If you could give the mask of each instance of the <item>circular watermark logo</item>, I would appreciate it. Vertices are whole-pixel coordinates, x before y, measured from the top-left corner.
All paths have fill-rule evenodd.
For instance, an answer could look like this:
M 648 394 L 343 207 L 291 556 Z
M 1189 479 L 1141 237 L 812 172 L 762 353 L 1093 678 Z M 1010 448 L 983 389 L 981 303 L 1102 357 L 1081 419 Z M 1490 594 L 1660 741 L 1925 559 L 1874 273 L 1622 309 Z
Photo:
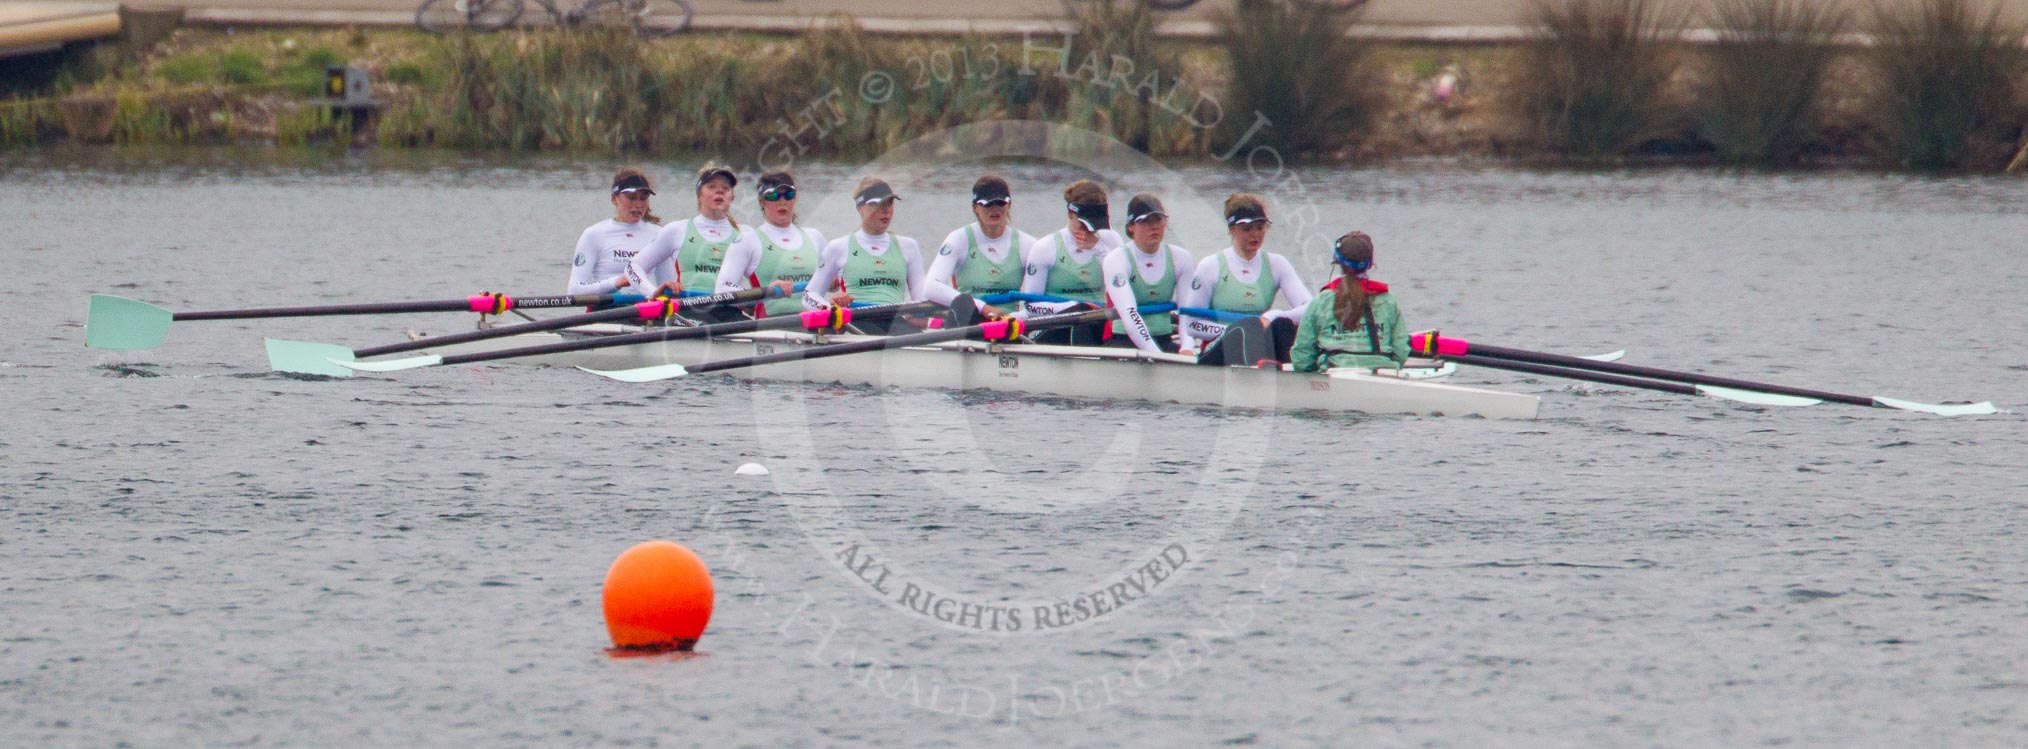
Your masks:
M 1232 383 L 1225 369 L 1117 356 L 1088 356 L 975 343 L 917 347 L 778 365 L 756 376 L 912 388 L 906 395 L 878 399 L 884 412 L 857 408 L 846 448 L 822 411 L 838 406 L 832 397 L 815 404 L 805 390 L 755 389 L 755 415 L 761 442 L 783 452 L 771 473 L 778 495 L 788 499 L 811 544 L 864 593 L 927 625 L 986 635 L 1035 635 L 1095 624 L 1170 590 L 1204 558 L 1243 505 L 1265 455 L 1269 423 L 1261 419 L 1212 419 L 1214 428 L 1156 448 L 1138 422 L 1053 436 L 995 432 L 975 427 L 972 410 L 997 404 L 947 393 L 953 389 L 995 391 L 1020 396 L 1184 400 L 1213 406 L 1225 402 Z M 962 565 L 899 542 L 877 527 L 889 521 L 859 516 L 828 474 L 862 467 L 871 455 L 895 469 L 900 491 L 928 492 L 939 506 L 1047 516 L 1104 515 L 1133 489 L 1136 474 L 1187 453 L 1196 473 L 1187 494 L 1166 496 L 1167 513 L 1139 519 L 1132 550 L 1071 568 L 1057 566 L 1041 581 L 1003 572 L 995 589 L 982 589 L 972 571 L 955 580 L 944 571 L 958 567 L 1019 569 L 1023 549 L 1060 543 L 1062 539 L 1005 539 L 1006 560 L 981 561 L 974 543 Z M 1180 211 L 1215 213 L 1219 205 L 1140 151 L 1098 133 L 1042 121 L 998 121 L 963 125 L 916 139 L 858 169 L 852 177 L 878 176 L 904 195 L 947 171 L 987 171 L 985 163 L 1019 162 L 1024 172 L 1061 172 L 1136 191 L 1155 192 Z M 1012 463 L 1004 444 L 1009 438 L 1074 457 L 1041 456 L 1059 470 L 1030 471 Z M 857 224 L 858 215 L 848 196 L 832 195 L 809 213 L 833 226 Z
M 940 679 L 916 663 L 902 671 L 864 664 L 863 650 L 838 642 L 843 622 L 858 612 L 824 612 L 818 598 L 804 592 L 777 629 L 815 639 L 809 659 L 850 665 L 869 690 L 922 709 L 1004 721 L 1087 712 L 1162 687 L 1218 654 L 1258 616 L 1250 599 L 1206 607 L 1186 596 L 1153 624 L 1140 612 L 1204 571 L 1249 500 L 1270 451 L 1272 420 L 1202 411 L 1227 405 L 1273 410 L 1277 393 L 1262 372 L 1137 357 L 1131 349 L 1000 346 L 972 340 L 767 365 L 741 373 L 754 379 L 897 388 L 874 395 L 807 387 L 753 387 L 756 434 L 769 453 L 770 480 L 809 545 L 845 584 L 914 627 L 1002 643 L 1099 627 L 1174 633 L 1180 628 L 1167 617 L 1188 616 L 1193 637 L 1165 642 L 1123 666 L 1086 674 L 1036 673 L 1011 665 L 996 683 Z M 1049 234 L 1070 234 L 1057 191 L 1078 178 L 1100 183 L 1117 209 L 1135 192 L 1159 195 L 1173 217 L 1169 236 L 1219 237 L 1195 253 L 1199 260 L 1223 246 L 1222 195 L 1205 195 L 1183 175 L 1107 134 L 1056 122 L 993 119 L 952 127 L 894 147 L 840 180 L 847 186 L 878 176 L 901 195 L 893 236 L 924 227 L 919 216 L 990 170 L 1018 177 L 1014 208 L 1030 226 L 1042 215 Z M 1235 142 L 1215 145 L 1205 157 L 1234 167 L 1277 211 L 1273 249 L 1294 254 L 1329 241 L 1300 179 L 1272 149 L 1252 141 L 1270 122 L 1255 112 Z M 867 72 L 856 85 L 821 95 L 789 119 L 753 160 L 760 169 L 787 168 L 817 140 L 841 136 L 850 108 L 892 105 L 912 81 L 948 68 L 930 59 L 917 69 Z M 990 75 L 1051 75 L 1078 85 L 1133 91 L 1188 126 L 1210 132 L 1227 114 L 1184 81 L 1130 78 L 1117 66 L 1070 65 L 1068 35 L 1059 48 L 1024 38 L 1020 66 L 993 67 Z M 797 207 L 802 223 L 847 231 L 860 226 L 859 209 L 844 189 Z M 959 254 L 940 233 L 970 221 L 971 215 L 946 211 L 934 234 L 891 243 L 926 267 L 941 255 Z M 809 344 L 802 333 L 762 333 L 749 344 L 713 345 L 709 357 L 778 353 Z M 1291 552 L 1255 569 L 1232 571 L 1251 589 L 1272 596 L 1298 563 Z M 1133 400 L 1182 402 L 1184 417 L 1126 405 Z

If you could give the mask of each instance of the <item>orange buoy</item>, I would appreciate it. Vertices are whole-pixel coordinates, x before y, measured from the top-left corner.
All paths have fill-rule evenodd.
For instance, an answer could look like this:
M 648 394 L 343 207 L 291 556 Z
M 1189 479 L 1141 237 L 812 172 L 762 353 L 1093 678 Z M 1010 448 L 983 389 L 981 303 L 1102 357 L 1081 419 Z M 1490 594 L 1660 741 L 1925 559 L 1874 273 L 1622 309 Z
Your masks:
M 615 649 L 638 652 L 687 651 L 693 648 L 708 623 L 713 608 L 714 590 L 709 570 L 698 556 L 679 544 L 662 540 L 640 543 L 621 554 L 608 571 L 603 590 L 604 614 Z

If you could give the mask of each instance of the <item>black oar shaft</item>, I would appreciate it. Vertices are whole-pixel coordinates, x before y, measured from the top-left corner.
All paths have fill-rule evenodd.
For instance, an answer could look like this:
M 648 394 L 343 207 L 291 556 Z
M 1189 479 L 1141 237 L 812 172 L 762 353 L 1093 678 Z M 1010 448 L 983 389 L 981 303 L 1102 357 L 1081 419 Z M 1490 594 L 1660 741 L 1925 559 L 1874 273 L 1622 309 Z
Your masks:
M 471 299 L 357 304 L 175 312 L 171 318 L 175 321 L 216 320 L 319 316 L 359 315 L 430 312 L 471 311 Z M 611 302 L 611 294 L 531 297 L 513 297 L 513 308 L 546 308 L 576 306 L 591 306 Z
M 1488 356 L 1467 354 L 1463 355 L 1445 355 L 1446 360 L 1483 367 L 1636 388 L 1648 389 L 1684 395 L 1698 395 L 1697 388 L 1693 385 L 1672 382 L 1649 380 L 1591 371 L 1495 358 Z
M 359 359 L 537 332 L 541 332 L 606 321 L 639 319 L 641 312 L 632 305 L 613 309 L 425 338 L 416 340 L 354 350 L 354 356 Z M 768 289 L 760 288 L 705 296 L 676 299 L 675 303 L 679 311 L 711 307 L 761 299 L 768 294 Z
M 443 356 L 440 365 L 466 364 L 504 359 L 546 355 L 621 346 L 737 334 L 761 330 L 777 330 L 803 327 L 801 315 L 786 315 L 687 328 L 672 328 L 609 336 L 602 336 L 496 351 Z M 877 319 L 900 314 L 910 314 L 941 309 L 941 305 L 928 302 L 860 308 L 853 311 L 854 319 Z
M 704 373 L 904 347 L 924 345 L 964 339 L 979 335 L 992 323 L 969 326 L 820 346 L 794 348 L 786 351 L 703 363 L 685 368 L 688 373 Z M 1104 309 L 1085 312 L 1035 318 L 1025 321 L 1021 327 L 1025 332 L 1110 320 L 1114 310 Z
M 1687 372 L 1611 362 L 1602 362 L 1570 356 L 1471 343 L 1469 347 L 1470 354 L 1478 359 L 1494 358 L 1648 378 L 1799 397 L 1864 406 L 1876 406 L 1873 398 L 1720 377 Z

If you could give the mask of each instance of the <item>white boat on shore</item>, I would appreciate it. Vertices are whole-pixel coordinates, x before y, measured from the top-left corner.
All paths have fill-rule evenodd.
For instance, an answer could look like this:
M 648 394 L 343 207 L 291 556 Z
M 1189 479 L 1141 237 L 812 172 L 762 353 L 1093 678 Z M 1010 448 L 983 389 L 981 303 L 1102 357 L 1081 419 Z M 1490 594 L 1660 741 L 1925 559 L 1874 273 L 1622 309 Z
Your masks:
M 1416 361 L 1400 375 L 1342 370 L 1316 374 L 1270 369 L 1202 366 L 1188 356 L 1148 353 L 1126 348 L 1102 348 L 957 341 L 847 356 L 766 364 L 727 372 L 731 376 L 759 380 L 992 391 L 1084 399 L 1129 400 L 1249 409 L 1304 410 L 1531 419 L 1538 415 L 1539 397 L 1434 382 L 1428 377 L 1449 372 L 1448 365 Z M 816 336 L 804 333 L 760 331 L 726 337 L 642 343 L 503 360 L 524 364 L 579 367 L 604 373 L 675 364 L 689 366 L 721 359 L 779 353 L 802 347 L 866 339 L 856 335 Z M 533 333 L 462 344 L 431 352 L 438 355 L 477 353 L 637 332 L 637 327 L 598 323 L 559 333 Z M 373 360 L 357 362 L 356 367 L 370 370 Z

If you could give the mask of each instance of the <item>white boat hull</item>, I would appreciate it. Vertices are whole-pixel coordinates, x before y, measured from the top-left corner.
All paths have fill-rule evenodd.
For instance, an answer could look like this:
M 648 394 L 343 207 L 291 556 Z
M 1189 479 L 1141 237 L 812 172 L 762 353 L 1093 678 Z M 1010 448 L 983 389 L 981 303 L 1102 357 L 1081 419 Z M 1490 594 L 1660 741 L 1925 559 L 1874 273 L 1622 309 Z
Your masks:
M 1414 379 L 1340 370 L 1322 375 L 1267 369 L 1201 366 L 1175 355 L 1151 355 L 1129 349 L 993 344 L 965 341 L 746 368 L 725 373 L 747 379 L 921 388 L 975 389 L 1081 399 L 1132 400 L 1252 409 L 1349 411 L 1380 414 L 1475 415 L 1491 418 L 1534 419 L 1540 406 L 1538 397 Z M 760 332 L 714 339 L 649 343 L 505 360 L 512 363 L 617 370 L 672 364 L 693 365 L 709 361 L 777 352 L 812 344 L 819 339 L 802 333 Z M 435 354 L 466 353 L 537 345 L 576 339 L 583 335 L 635 331 L 621 326 L 588 326 L 581 332 L 528 334 L 455 346 Z M 857 336 L 833 336 L 828 342 L 852 340 Z

